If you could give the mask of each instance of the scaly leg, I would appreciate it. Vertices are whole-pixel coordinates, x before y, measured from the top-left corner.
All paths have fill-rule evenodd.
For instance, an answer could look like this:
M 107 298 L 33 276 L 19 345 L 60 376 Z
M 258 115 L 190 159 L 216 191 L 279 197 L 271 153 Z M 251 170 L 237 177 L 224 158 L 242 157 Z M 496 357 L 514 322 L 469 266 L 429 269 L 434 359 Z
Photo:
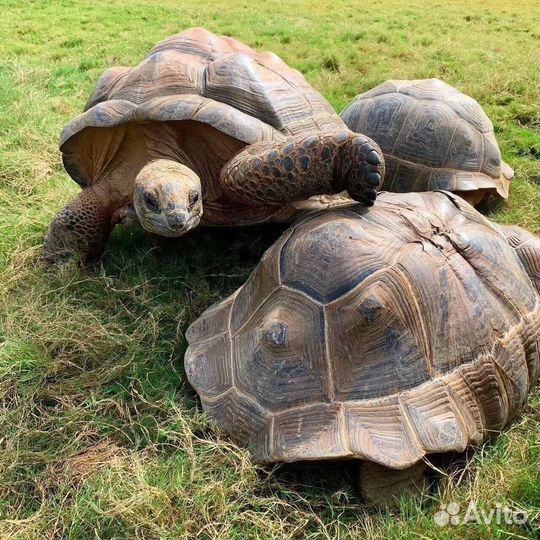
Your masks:
M 428 483 L 427 477 L 425 476 L 427 465 L 421 461 L 410 467 L 402 470 L 391 469 L 375 463 L 366 461 L 361 461 L 360 465 L 358 485 L 360 493 L 366 502 L 377 505 L 393 507 L 397 506 L 399 498 L 402 494 L 414 495 L 422 492 L 427 487 Z
M 221 170 L 220 181 L 230 199 L 247 204 L 262 206 L 269 204 L 285 203 L 307 199 L 312 196 L 339 193 L 346 190 L 352 198 L 365 204 L 372 205 L 384 176 L 384 163 L 381 151 L 374 141 L 362 135 L 344 131 L 335 133 L 319 133 L 290 137 L 285 140 L 256 143 L 246 148 L 230 160 Z
M 57 263 L 66 262 L 78 254 L 82 265 L 90 264 L 99 260 L 103 252 L 113 226 L 112 219 L 115 212 L 118 208 L 108 200 L 108 194 L 96 187 L 92 187 L 83 190 L 80 194 L 68 203 L 55 217 L 45 238 L 44 245 L 44 255 L 47 260 Z

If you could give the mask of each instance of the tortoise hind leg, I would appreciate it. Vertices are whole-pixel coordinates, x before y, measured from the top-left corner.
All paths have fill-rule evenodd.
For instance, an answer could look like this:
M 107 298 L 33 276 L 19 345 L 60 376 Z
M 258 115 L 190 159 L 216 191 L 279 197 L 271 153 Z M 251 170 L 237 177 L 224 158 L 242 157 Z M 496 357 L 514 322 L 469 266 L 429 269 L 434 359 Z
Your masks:
M 230 199 L 244 204 L 262 206 L 305 200 L 316 195 L 334 194 L 347 190 L 351 197 L 368 205 L 372 205 L 384 176 L 384 161 L 380 148 L 370 139 L 360 134 L 345 131 L 333 133 L 319 132 L 307 135 L 295 135 L 284 140 L 260 142 L 247 147 L 232 158 L 223 168 L 220 175 L 220 183 Z
M 404 494 L 411 495 L 417 495 L 424 491 L 428 486 L 428 480 L 425 474 L 428 467 L 422 460 L 411 467 L 401 470 L 391 469 L 375 463 L 367 461 L 361 461 L 359 468 L 358 488 L 361 495 L 367 503 L 376 505 L 393 507 L 397 506 L 400 495 Z
M 106 194 L 95 188 L 87 188 L 71 201 L 56 215 L 51 224 L 44 241 L 44 258 L 53 263 L 64 263 L 79 255 L 81 264 L 86 265 L 97 261 L 101 257 L 112 228 L 112 218 L 116 209 L 108 200 Z

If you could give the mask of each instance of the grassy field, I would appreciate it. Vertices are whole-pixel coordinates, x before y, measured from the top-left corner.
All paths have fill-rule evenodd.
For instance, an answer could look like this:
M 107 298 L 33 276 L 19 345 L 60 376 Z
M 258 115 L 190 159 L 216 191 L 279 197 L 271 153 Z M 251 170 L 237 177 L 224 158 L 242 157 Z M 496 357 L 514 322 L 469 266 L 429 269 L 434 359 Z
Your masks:
M 351 467 L 256 467 L 247 452 L 233 445 L 202 413 L 183 373 L 184 331 L 203 309 L 239 286 L 280 231 L 274 228 L 233 231 L 199 231 L 172 242 L 117 228 L 100 269 L 84 273 L 72 267 L 49 271 L 40 260 L 41 241 L 53 215 L 78 189 L 62 169 L 57 142 L 62 125 L 79 112 L 99 75 L 108 66 L 137 64 L 153 43 L 193 25 L 236 37 L 259 49 L 271 49 L 300 71 L 340 111 L 353 96 L 391 78 L 441 78 L 479 100 L 494 123 L 504 157 L 517 172 L 508 203 L 483 208 L 496 222 L 517 223 L 538 234 L 540 207 L 539 137 L 538 2 L 530 0 L 383 1 L 372 3 L 344 1 L 253 2 L 232 0 L 21 1 L 0 0 L 0 241 L 0 539 L 69 538 L 389 538 L 533 538 L 539 515 L 538 393 L 533 394 L 523 415 L 504 434 L 464 459 L 465 466 L 448 468 L 433 495 L 403 502 L 397 514 L 365 507 L 351 488 Z M 500 523 L 439 527 L 432 520 L 440 505 L 455 501 L 465 507 L 471 499 L 486 510 L 499 503 L 530 512 L 528 525 Z

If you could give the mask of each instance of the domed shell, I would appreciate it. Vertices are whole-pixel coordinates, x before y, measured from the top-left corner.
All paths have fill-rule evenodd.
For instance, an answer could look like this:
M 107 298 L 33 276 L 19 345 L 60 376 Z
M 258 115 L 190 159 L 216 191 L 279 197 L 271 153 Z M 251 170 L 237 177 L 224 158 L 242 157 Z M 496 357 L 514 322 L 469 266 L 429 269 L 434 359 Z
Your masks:
M 380 146 L 385 156 L 386 171 L 383 189 L 396 192 L 425 191 L 440 189 L 452 191 L 463 191 L 486 190 L 497 193 L 505 199 L 508 195 L 509 182 L 513 175 L 513 170 L 502 160 L 491 122 L 477 101 L 438 79 L 409 81 L 403 80 L 390 80 L 359 96 L 342 112 L 341 117 L 351 130 L 362 133 L 374 139 Z
M 249 446 L 260 462 L 360 458 L 398 469 L 409 467 L 430 452 L 461 451 L 469 444 L 479 444 L 506 425 L 524 401 L 539 371 L 540 299 L 515 249 L 509 244 L 498 228 L 462 200 L 446 192 L 399 195 L 384 192 L 371 210 L 358 206 L 313 214 L 289 229 L 266 253 L 248 281 L 229 298 L 205 311 L 187 330 L 186 374 L 201 398 L 204 409 L 238 441 Z M 526 249 L 530 268 L 540 269 L 539 242 Z
M 258 52 L 230 37 L 218 36 L 202 28 L 192 28 L 167 39 L 153 48 L 145 59 L 135 68 L 119 67 L 108 69 L 99 80 L 85 107 L 85 111 L 66 125 L 61 135 L 60 146 L 68 173 L 81 185 L 86 186 L 90 180 L 85 152 L 78 151 L 78 140 L 85 131 L 92 128 L 112 128 L 130 123 L 158 122 L 190 120 L 207 124 L 247 145 L 258 141 L 284 138 L 282 134 L 295 134 L 326 129 L 331 126 L 341 129 L 345 127 L 340 118 L 322 96 L 312 88 L 298 71 L 291 68 L 272 52 Z

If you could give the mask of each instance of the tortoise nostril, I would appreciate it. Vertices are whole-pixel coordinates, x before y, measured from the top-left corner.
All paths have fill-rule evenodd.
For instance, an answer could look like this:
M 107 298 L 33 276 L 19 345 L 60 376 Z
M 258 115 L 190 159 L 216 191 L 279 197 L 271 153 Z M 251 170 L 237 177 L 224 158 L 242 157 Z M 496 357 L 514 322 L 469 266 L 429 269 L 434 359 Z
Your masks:
M 172 228 L 181 228 L 185 226 L 186 222 L 186 217 L 184 213 L 180 213 L 176 213 L 170 214 L 167 219 L 167 220 L 169 224 Z

